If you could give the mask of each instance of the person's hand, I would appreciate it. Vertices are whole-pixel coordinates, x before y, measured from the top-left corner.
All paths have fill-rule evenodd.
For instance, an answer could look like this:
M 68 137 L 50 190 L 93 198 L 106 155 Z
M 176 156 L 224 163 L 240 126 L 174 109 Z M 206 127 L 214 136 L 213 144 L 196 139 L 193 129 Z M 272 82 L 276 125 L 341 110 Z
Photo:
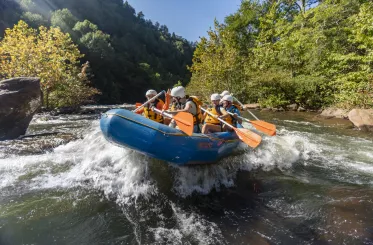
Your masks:
M 238 118 L 238 114 L 236 113 L 234 113 L 233 116 L 236 120 Z

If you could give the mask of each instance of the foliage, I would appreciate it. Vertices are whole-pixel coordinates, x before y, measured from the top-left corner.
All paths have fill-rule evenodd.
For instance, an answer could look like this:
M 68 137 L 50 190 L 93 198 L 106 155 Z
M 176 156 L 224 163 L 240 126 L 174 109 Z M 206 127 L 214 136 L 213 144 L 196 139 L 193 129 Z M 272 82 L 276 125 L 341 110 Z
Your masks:
M 44 26 L 47 22 L 54 27 L 58 27 L 65 33 L 69 33 L 73 41 L 77 44 L 80 52 L 84 54 L 85 59 L 79 61 L 82 63 L 88 60 L 92 71 L 95 75 L 91 80 L 93 86 L 103 92 L 98 98 L 98 103 L 114 103 L 133 102 L 143 99 L 145 92 L 149 89 L 163 90 L 172 87 L 175 82 L 179 80 L 185 85 L 189 82 L 191 75 L 186 67 L 191 63 L 194 48 L 194 44 L 179 36 L 169 32 L 167 26 L 157 23 L 153 24 L 150 20 L 145 19 L 144 13 L 135 11 L 128 3 L 121 0 L 17 0 L 12 0 L 13 5 L 7 4 L 6 10 L 2 11 L 0 2 L 0 37 L 3 33 L 2 30 L 13 25 L 21 18 L 31 26 L 36 27 L 42 22 Z M 4 27 L 2 27 L 2 13 L 13 17 L 4 18 Z
M 226 18 L 223 24 L 215 23 L 215 30 L 207 32 L 208 38 L 203 37 L 198 44 L 193 59 L 193 64 L 190 68 L 192 75 L 190 89 L 204 93 L 218 92 L 226 89 L 238 95 L 243 101 L 260 102 L 263 106 L 272 107 L 279 107 L 292 103 L 296 103 L 307 108 L 318 108 L 333 104 L 337 106 L 347 108 L 358 107 L 367 108 L 372 107 L 373 101 L 372 71 L 373 67 L 373 2 L 366 0 L 332 0 L 314 1 L 270 0 L 264 1 L 248 0 L 242 2 L 238 11 Z
M 79 104 L 90 98 L 99 92 L 97 90 L 88 86 L 88 81 L 84 72 L 79 73 L 79 60 L 82 56 L 77 48 L 73 43 L 69 35 L 61 32 L 59 28 L 48 28 L 41 26 L 38 31 L 29 27 L 25 22 L 21 21 L 12 29 L 7 29 L 4 38 L 0 43 L 0 78 L 8 78 L 24 76 L 37 77 L 41 77 L 41 86 L 43 93 L 46 107 L 71 106 Z

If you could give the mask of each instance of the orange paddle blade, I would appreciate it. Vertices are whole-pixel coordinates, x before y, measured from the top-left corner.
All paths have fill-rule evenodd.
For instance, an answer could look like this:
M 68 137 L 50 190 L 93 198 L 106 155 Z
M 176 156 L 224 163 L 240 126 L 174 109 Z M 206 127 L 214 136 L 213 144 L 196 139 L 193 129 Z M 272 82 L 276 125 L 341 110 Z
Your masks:
M 190 136 L 193 134 L 194 125 L 193 120 L 193 115 L 190 113 L 184 112 L 180 112 L 173 116 L 173 117 L 179 129 L 185 133 Z
M 247 144 L 248 145 L 253 148 L 257 147 L 261 142 L 262 139 L 261 136 L 247 129 L 239 128 L 233 128 L 240 140 Z
M 258 130 L 270 136 L 275 136 L 276 134 L 276 127 L 275 125 L 264 121 L 258 120 L 250 121 L 250 123 Z

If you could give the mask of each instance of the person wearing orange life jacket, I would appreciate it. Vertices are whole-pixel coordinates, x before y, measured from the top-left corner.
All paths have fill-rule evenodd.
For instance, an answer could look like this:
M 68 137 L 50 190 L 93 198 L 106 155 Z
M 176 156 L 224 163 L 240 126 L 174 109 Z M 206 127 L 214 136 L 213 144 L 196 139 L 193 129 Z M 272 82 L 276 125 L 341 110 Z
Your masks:
M 163 101 L 161 99 L 157 98 L 153 101 L 149 103 L 140 110 L 135 113 L 142 114 L 147 118 L 157 122 L 162 123 L 164 122 L 164 120 L 162 116 L 154 112 L 152 109 L 153 105 L 156 109 L 163 110 L 165 105 Z M 150 100 L 152 98 L 157 95 L 157 91 L 151 89 L 147 91 L 145 95 L 147 99 L 148 100 Z
M 221 132 L 222 130 L 222 126 L 220 121 L 216 118 L 217 117 L 224 115 L 228 114 L 227 113 L 220 105 L 220 100 L 221 98 L 219 94 L 215 93 L 211 95 L 211 99 L 212 105 L 211 107 L 206 109 L 212 114 L 215 115 L 216 117 L 212 116 L 205 112 L 203 115 L 204 120 L 204 124 L 202 128 L 202 133 L 204 134 L 217 132 Z
M 187 96 L 185 93 L 185 88 L 181 86 L 177 86 L 172 89 L 170 93 L 172 100 L 171 109 L 167 112 L 171 114 L 176 114 L 179 112 L 188 112 L 192 114 L 193 116 L 194 129 L 193 132 L 198 133 L 202 130 L 200 130 L 200 125 L 199 125 L 202 121 L 202 115 L 201 110 L 199 107 L 202 103 L 196 97 L 192 96 Z M 176 123 L 172 120 L 170 124 L 168 125 L 171 127 L 176 127 Z
M 230 95 L 225 95 L 221 100 L 223 104 L 223 108 L 228 112 L 235 114 L 233 115 L 228 114 L 220 116 L 220 118 L 224 119 L 226 122 L 234 126 L 235 127 L 237 127 L 237 123 L 242 124 L 242 119 L 241 119 L 237 116 L 240 116 L 240 112 L 238 108 L 233 104 L 233 97 Z M 231 129 L 225 125 L 223 127 L 224 132 L 225 131 L 231 131 Z

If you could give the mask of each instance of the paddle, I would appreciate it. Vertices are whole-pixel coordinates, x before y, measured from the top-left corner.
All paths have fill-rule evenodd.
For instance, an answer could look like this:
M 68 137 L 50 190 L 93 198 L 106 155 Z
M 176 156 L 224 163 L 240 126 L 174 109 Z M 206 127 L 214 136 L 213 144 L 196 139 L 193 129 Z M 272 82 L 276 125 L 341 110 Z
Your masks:
M 203 111 L 214 117 L 226 125 L 234 130 L 241 141 L 242 141 L 248 145 L 253 148 L 257 147 L 260 144 L 261 140 L 261 136 L 247 129 L 239 128 L 237 128 L 233 126 L 225 121 L 218 117 L 201 107 L 200 107 Z
M 262 132 L 270 136 L 275 136 L 276 134 L 276 129 L 274 125 L 266 122 L 264 121 L 259 120 L 257 121 L 253 121 L 237 115 L 239 118 L 243 120 L 252 124 L 257 130 Z M 233 113 L 229 112 L 227 112 L 231 115 L 235 115 Z
M 164 93 L 166 92 L 164 90 L 162 91 L 144 103 L 145 104 L 139 105 L 139 103 L 136 103 L 136 106 L 137 108 L 131 112 L 137 113 L 136 112 L 138 111 L 148 104 L 152 102 L 157 98 Z
M 256 129 L 265 133 L 270 136 L 275 136 L 276 134 L 276 126 L 273 124 L 263 121 L 258 118 L 248 109 L 245 110 L 250 113 L 256 120 L 257 121 L 252 121 L 242 117 L 240 118 L 248 122 L 253 124 L 253 125 Z M 240 104 L 243 109 L 244 107 L 244 106 L 237 98 L 232 95 L 233 98 Z
M 157 113 L 163 116 L 165 116 L 169 118 L 174 119 L 179 129 L 189 136 L 190 136 L 193 134 L 194 126 L 193 120 L 193 116 L 191 113 L 185 112 L 178 112 L 177 114 L 173 115 L 169 114 L 158 109 L 154 107 L 152 107 L 152 110 Z

